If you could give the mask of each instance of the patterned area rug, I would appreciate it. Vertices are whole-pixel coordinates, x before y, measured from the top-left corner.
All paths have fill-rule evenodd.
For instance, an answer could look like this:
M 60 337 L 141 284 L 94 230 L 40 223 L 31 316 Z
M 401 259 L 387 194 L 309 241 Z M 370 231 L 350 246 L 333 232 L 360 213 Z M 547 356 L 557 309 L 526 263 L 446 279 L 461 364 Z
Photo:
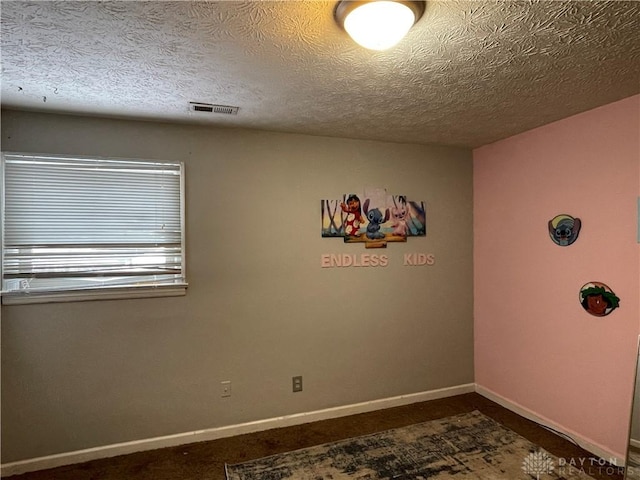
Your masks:
M 477 411 L 450 417 L 272 456 L 226 467 L 227 480 L 419 480 L 472 479 L 495 480 L 592 479 L 582 471 L 568 466 L 555 457 L 519 435 Z

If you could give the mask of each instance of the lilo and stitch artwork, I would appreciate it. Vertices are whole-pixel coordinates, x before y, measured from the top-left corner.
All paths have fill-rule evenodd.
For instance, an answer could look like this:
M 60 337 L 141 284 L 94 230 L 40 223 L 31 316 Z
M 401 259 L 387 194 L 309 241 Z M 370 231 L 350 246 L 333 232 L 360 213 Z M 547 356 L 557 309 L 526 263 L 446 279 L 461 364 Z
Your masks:
M 389 242 L 406 242 L 409 236 L 426 236 L 426 219 L 424 202 L 408 200 L 406 195 L 388 195 L 385 189 L 370 188 L 361 193 L 351 193 L 343 195 L 341 199 L 321 201 L 322 225 L 322 237 L 342 237 L 346 243 L 364 243 L 367 248 L 385 248 Z

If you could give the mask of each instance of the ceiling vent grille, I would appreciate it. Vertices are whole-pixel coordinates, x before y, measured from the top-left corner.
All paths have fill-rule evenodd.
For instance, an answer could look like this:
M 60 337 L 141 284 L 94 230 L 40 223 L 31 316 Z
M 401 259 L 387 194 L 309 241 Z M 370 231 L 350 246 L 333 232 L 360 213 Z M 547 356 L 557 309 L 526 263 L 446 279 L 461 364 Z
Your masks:
M 190 102 L 189 105 L 191 111 L 209 113 L 213 113 L 231 115 L 235 115 L 238 113 L 239 107 L 235 106 L 222 105 L 210 104 L 194 102 Z

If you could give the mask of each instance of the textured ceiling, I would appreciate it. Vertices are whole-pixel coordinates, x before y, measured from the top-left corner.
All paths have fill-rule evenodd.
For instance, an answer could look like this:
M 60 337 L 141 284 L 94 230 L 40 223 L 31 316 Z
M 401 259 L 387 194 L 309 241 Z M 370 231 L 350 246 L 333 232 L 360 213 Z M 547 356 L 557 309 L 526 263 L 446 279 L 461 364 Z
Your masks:
M 335 2 L 307 1 L 194 2 L 190 1 L 56 1 L 30 2 L 2 0 L 1 11 L 2 107 L 160 120 L 403 142 L 479 146 L 640 92 L 640 1 L 430 1 L 422 18 L 399 45 L 386 52 L 372 52 L 355 45 L 332 19 Z M 207 114 L 189 111 L 189 101 L 240 106 L 238 115 Z

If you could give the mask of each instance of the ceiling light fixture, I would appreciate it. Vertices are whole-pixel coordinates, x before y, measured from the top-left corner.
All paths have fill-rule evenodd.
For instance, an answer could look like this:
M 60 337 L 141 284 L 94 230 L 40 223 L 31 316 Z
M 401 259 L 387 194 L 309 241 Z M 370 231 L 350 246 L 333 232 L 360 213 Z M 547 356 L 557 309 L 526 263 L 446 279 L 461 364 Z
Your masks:
M 385 50 L 397 44 L 420 18 L 425 10 L 425 1 L 375 0 L 367 0 L 361 1 L 343 0 L 338 2 L 335 12 L 336 21 L 357 43 L 366 48 L 376 50 Z

